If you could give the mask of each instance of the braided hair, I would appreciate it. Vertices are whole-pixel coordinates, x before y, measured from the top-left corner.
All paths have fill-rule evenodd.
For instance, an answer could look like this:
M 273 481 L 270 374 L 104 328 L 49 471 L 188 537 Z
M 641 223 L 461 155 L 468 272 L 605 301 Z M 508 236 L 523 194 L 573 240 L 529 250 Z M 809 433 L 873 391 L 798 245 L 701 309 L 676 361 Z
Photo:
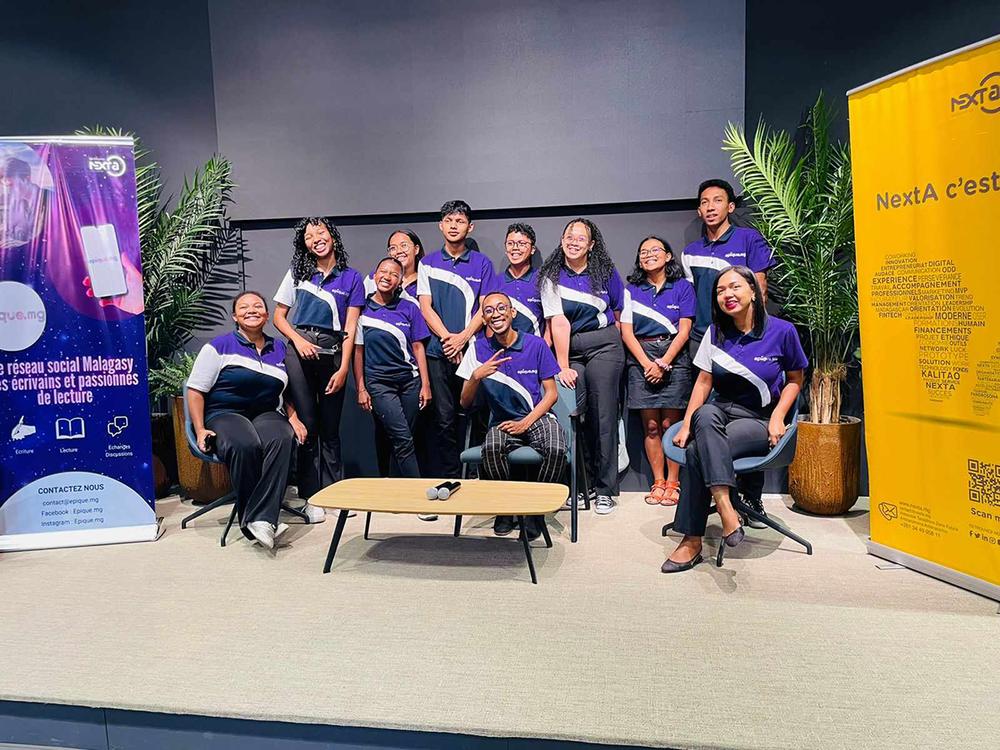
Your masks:
M 305 217 L 296 224 L 293 235 L 293 254 L 291 264 L 292 280 L 297 283 L 301 281 L 310 279 L 317 271 L 316 258 L 307 248 L 305 242 L 305 234 L 308 226 L 324 226 L 329 232 L 331 236 L 336 270 L 341 271 L 346 270 L 349 257 L 338 229 L 330 218 L 324 217 Z
M 590 220 L 585 218 L 575 218 L 567 223 L 562 234 L 572 225 L 578 223 L 585 225 L 588 229 L 593 245 L 587 256 L 587 270 L 589 275 L 591 291 L 597 293 L 606 290 L 608 282 L 614 270 L 614 264 L 608 253 L 601 233 L 597 226 Z M 538 282 L 539 288 L 548 281 L 553 287 L 557 285 L 560 273 L 565 266 L 561 242 L 543 263 L 538 275 Z

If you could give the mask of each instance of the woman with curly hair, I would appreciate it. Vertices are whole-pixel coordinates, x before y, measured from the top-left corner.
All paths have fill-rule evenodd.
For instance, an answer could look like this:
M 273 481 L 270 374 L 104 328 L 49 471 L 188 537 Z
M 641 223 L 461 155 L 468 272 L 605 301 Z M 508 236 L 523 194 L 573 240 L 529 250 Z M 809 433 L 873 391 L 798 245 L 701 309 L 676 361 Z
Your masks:
M 365 302 L 364 287 L 361 275 L 347 265 L 348 257 L 338 230 L 329 218 L 309 217 L 298 222 L 293 235 L 294 250 L 291 265 L 274 297 L 276 304 L 274 325 L 289 341 L 286 363 L 290 398 L 309 434 L 299 450 L 297 483 L 300 498 L 307 500 L 318 491 L 342 478 L 342 462 L 339 429 L 344 399 L 344 389 L 350 367 L 358 317 Z M 325 512 L 306 503 L 305 510 L 312 522 L 322 522 Z
M 539 286 L 544 316 L 549 322 L 555 354 L 561 369 L 558 378 L 564 385 L 577 389 L 577 404 L 585 411 L 584 444 L 589 454 L 587 469 L 596 473 L 590 486 L 596 488 L 595 513 L 610 514 L 616 506 L 615 496 L 619 494 L 618 471 L 618 407 L 620 382 L 624 364 L 624 355 L 618 320 L 624 303 L 624 285 L 605 247 L 602 235 L 596 225 L 588 219 L 578 218 L 569 222 L 564 229 L 560 245 L 546 260 L 539 272 Z
M 649 504 L 676 505 L 680 495 L 679 465 L 670 460 L 665 476 L 662 434 L 671 424 L 682 419 L 692 387 L 691 362 L 686 348 L 696 311 L 696 299 L 693 285 L 685 279 L 683 270 L 669 244 L 659 236 L 648 236 L 639 243 L 633 272 L 628 276 L 621 322 L 622 339 L 630 355 L 627 365 L 627 408 L 639 410 L 644 427 L 644 445 L 654 481 L 645 501 Z

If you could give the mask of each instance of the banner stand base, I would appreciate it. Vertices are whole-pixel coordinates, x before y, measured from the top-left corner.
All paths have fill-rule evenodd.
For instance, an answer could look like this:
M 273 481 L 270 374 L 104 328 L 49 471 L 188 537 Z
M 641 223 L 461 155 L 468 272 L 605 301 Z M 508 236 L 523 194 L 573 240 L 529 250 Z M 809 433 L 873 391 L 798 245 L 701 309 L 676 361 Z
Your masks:
M 38 550 L 58 548 L 152 541 L 156 539 L 158 534 L 158 523 L 88 530 L 15 534 L 0 535 L 0 552 Z
M 1000 602 L 1000 587 L 985 581 L 875 542 L 870 539 L 866 542 L 868 554 L 896 563 L 912 570 L 967 590 L 992 600 Z

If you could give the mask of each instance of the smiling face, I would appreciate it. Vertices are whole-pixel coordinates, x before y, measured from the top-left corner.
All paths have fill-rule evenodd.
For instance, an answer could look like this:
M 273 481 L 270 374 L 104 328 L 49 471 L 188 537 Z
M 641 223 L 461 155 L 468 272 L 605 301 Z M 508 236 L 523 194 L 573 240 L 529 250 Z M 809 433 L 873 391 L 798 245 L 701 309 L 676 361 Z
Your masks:
M 419 247 L 412 242 L 407 234 L 403 232 L 397 232 L 390 236 L 387 251 L 388 255 L 396 260 L 403 266 L 405 275 L 409 275 L 413 273 L 415 268 Z
M 264 300 L 256 294 L 248 293 L 241 296 L 237 299 L 234 307 L 233 320 L 241 329 L 249 333 L 257 333 L 261 331 L 268 321 L 268 312 Z
M 384 295 L 392 296 L 400 285 L 402 281 L 402 273 L 398 263 L 390 259 L 382 260 L 376 270 L 374 276 L 376 288 Z
M 455 244 L 463 242 L 471 231 L 473 226 L 466 215 L 462 213 L 455 212 L 447 215 L 439 222 L 439 228 L 447 242 Z
M 575 222 L 567 226 L 561 240 L 562 251 L 567 261 L 573 261 L 585 260 L 594 243 L 588 226 L 581 222 Z
M 642 243 L 639 250 L 638 257 L 639 264 L 643 271 L 648 274 L 656 272 L 664 269 L 667 263 L 672 257 L 672 253 L 666 249 L 662 242 L 656 239 L 648 239 Z
M 514 314 L 513 307 L 508 297 L 502 293 L 493 293 L 485 297 L 482 308 L 483 323 L 495 334 L 504 334 L 511 326 Z
M 718 187 L 709 187 L 703 190 L 699 198 L 698 215 L 709 229 L 713 229 L 718 227 L 729 218 L 730 214 L 735 210 L 735 203 L 731 202 L 725 189 Z
M 528 236 L 520 232 L 512 232 L 506 236 L 505 247 L 506 256 L 510 264 L 516 267 L 530 260 L 535 251 L 535 247 Z
M 310 224 L 306 226 L 304 233 L 304 242 L 307 249 L 312 254 L 318 259 L 324 258 L 333 254 L 335 249 L 333 239 L 325 224 Z
M 728 271 L 721 276 L 717 282 L 716 293 L 717 303 L 722 311 L 733 317 L 741 316 L 752 304 L 754 300 L 754 291 L 750 284 L 736 271 Z

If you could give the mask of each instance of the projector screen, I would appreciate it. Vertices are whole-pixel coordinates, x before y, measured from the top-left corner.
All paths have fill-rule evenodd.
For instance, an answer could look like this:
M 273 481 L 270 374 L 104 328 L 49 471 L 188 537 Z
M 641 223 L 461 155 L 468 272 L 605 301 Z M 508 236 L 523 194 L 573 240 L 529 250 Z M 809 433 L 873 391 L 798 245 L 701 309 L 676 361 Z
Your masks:
M 220 151 L 232 161 L 238 185 L 234 218 L 283 218 L 314 214 L 359 215 L 435 211 L 445 199 L 464 198 L 474 209 L 561 206 L 690 198 L 703 178 L 731 174 L 720 144 L 726 121 L 743 122 L 745 7 L 743 0 L 508 0 L 352 0 L 275 3 L 258 0 L 211 0 L 209 8 Z

